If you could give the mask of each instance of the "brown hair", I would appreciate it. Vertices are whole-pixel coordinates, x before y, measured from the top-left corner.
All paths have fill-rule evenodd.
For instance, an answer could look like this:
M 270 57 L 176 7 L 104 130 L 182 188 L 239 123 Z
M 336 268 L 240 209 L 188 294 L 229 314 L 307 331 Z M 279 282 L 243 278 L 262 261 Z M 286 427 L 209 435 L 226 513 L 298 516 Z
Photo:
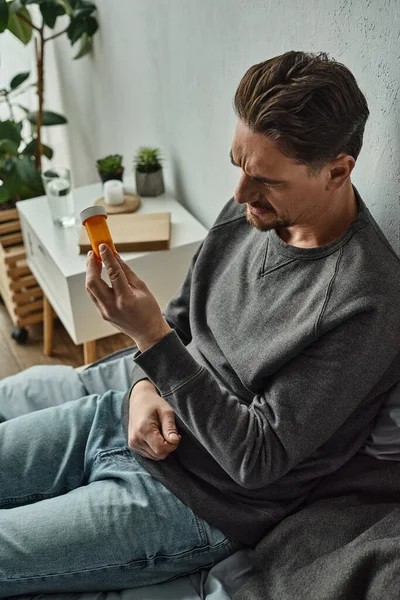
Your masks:
M 357 158 L 362 146 L 364 129 L 369 113 L 366 100 L 350 70 L 324 53 L 315 54 L 302 52 L 291 51 L 252 66 L 247 71 L 238 86 L 234 100 L 234 108 L 239 118 L 247 124 L 253 131 L 264 134 L 270 139 L 274 141 L 281 152 L 317 170 L 343 152 Z

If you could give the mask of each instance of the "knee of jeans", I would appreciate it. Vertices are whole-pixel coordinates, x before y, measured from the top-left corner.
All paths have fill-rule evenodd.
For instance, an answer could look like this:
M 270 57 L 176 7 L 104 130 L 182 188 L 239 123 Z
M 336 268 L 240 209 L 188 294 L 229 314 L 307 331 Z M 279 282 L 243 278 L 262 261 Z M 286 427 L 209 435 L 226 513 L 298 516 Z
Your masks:
M 0 399 L 2 403 L 1 410 L 6 414 L 8 419 L 9 407 L 4 404 L 13 404 L 13 412 L 15 416 L 50 406 L 67 402 L 85 395 L 85 389 L 80 381 L 77 373 L 72 367 L 61 365 L 36 365 L 17 374 L 3 379 L 0 383 Z

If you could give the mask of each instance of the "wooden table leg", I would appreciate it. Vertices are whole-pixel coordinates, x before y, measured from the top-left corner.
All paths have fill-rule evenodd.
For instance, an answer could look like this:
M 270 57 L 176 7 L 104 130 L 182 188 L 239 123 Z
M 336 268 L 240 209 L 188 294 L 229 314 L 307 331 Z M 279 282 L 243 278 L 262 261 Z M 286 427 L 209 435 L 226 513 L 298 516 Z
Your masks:
M 52 307 L 45 295 L 43 295 L 43 324 L 44 342 L 43 351 L 45 356 L 51 356 L 53 347 L 54 312 Z
M 86 365 L 92 363 L 96 361 L 96 342 L 95 340 L 93 341 L 86 342 L 83 344 L 84 348 L 84 364 Z

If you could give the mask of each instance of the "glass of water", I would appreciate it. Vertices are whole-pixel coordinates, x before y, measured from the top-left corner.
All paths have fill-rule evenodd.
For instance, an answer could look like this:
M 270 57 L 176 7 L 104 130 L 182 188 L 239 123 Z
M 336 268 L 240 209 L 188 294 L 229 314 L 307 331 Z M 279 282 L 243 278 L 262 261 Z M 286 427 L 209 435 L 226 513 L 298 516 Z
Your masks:
M 42 173 L 42 178 L 52 218 L 54 224 L 65 228 L 75 225 L 75 215 L 73 199 L 71 188 L 71 176 L 70 169 L 63 167 L 54 167 Z

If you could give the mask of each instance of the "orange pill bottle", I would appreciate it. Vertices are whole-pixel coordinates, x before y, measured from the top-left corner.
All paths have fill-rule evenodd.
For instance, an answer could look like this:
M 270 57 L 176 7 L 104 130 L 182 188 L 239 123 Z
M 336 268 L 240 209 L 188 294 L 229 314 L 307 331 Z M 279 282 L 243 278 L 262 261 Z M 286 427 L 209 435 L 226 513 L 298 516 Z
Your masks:
M 91 206 L 81 211 L 80 216 L 82 224 L 85 226 L 91 246 L 98 260 L 101 261 L 99 247 L 102 243 L 107 244 L 114 253 L 117 253 L 111 235 L 106 219 L 107 219 L 107 213 L 103 206 Z

